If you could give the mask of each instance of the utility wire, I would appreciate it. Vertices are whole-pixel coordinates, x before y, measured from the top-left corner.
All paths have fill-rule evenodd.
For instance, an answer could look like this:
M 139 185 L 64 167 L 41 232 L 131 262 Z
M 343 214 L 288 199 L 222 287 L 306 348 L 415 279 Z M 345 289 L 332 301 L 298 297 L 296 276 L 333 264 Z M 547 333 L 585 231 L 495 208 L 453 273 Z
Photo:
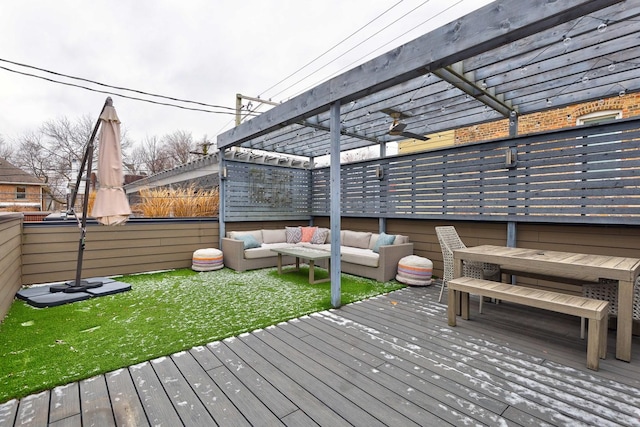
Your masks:
M 276 87 L 285 81 L 309 66 L 354 36 L 365 28 L 370 25 L 404 1 L 405 0 L 401 0 L 383 12 L 351 34 L 324 52 L 303 66 L 282 79 L 268 88 L 262 91 L 259 97 L 261 98 L 264 93 Z M 234 120 L 231 120 L 222 126 L 218 133 L 222 132 Z M 256 113 L 258 108 L 257 106 L 254 110 L 249 110 L 247 114 Z M 255 116 L 259 114 L 251 114 Z M 277 94 L 276 95 L 282 93 L 282 91 Z
M 373 34 L 335 58 L 319 68 L 303 77 L 287 87 L 276 94 L 274 96 L 278 95 L 300 83 L 309 77 L 315 74 L 320 71 L 363 44 L 368 41 L 372 39 L 372 38 L 396 23 L 410 14 L 430 1 L 431 0 L 425 0 L 424 2 L 417 6 L 398 18 L 377 31 Z M 314 86 L 320 83 L 317 82 Z M 378 48 L 373 51 L 379 50 Z
M 444 13 L 461 3 L 464 0 L 458 0 L 458 2 L 450 6 L 408 30 L 382 45 L 370 52 L 362 56 L 356 60 L 336 71 L 327 77 L 325 81 L 329 79 L 334 77 L 345 70 L 348 69 L 365 58 L 385 47 L 404 36 L 412 31 Z M 296 94 L 303 93 L 313 87 L 319 84 L 321 82 L 316 82 L 315 84 L 311 85 Z M 413 9 L 412 11 L 425 4 L 428 0 L 422 4 Z M 386 27 L 373 34 L 376 35 L 381 31 L 385 29 Z M 292 85 L 288 88 L 290 88 L 301 81 L 301 80 Z M 403 15 L 400 19 L 407 15 Z
M 127 91 L 149 96 L 181 102 L 199 105 L 207 107 L 234 110 L 234 108 L 230 107 L 209 104 L 196 101 L 187 100 L 168 96 L 156 94 L 128 88 L 111 85 L 84 78 L 65 74 L 37 67 L 5 59 L 0 58 L 0 62 L 5 62 L 10 64 L 32 69 L 59 76 L 76 80 L 78 80 L 97 85 L 114 89 Z M 5 69 L 11 71 L 20 72 L 2 67 Z
M 262 91 L 262 95 L 263 94 L 276 87 L 285 81 L 309 66 L 354 36 L 365 28 L 370 25 L 404 1 L 405 0 L 401 0 L 383 12 L 367 23 L 345 38 L 318 56 L 303 66 L 282 79 L 278 82 L 274 84 L 267 89 Z M 281 92 L 273 96 L 276 96 L 283 92 Z
M 230 111 L 215 111 L 199 108 L 181 106 L 180 105 L 162 102 L 125 95 L 118 93 L 109 91 L 105 91 L 67 82 L 60 81 L 42 76 L 11 69 L 0 65 L 0 69 L 1 69 L 26 76 L 36 78 L 55 83 L 79 88 L 94 92 L 117 96 L 128 99 L 177 108 L 187 110 L 204 112 L 214 114 L 226 114 L 231 115 L 236 113 Z M 231 107 L 223 107 L 227 109 Z

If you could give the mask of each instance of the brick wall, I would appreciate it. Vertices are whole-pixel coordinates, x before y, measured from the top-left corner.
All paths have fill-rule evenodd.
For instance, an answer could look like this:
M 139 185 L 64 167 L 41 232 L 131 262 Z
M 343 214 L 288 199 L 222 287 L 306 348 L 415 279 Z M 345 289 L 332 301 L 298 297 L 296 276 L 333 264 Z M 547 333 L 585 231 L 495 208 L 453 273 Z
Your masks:
M 4 204 L 14 204 L 18 205 L 22 203 L 38 204 L 40 209 L 42 209 L 41 185 L 19 184 L 0 184 L 0 202 Z M 26 192 L 25 194 L 25 198 L 19 199 L 17 197 L 17 187 L 25 187 Z M 38 210 L 37 206 L 31 206 L 28 210 Z
M 550 109 L 546 111 L 520 116 L 518 122 L 518 135 L 522 135 L 575 126 L 578 117 L 599 111 L 622 110 L 622 119 L 640 115 L 640 94 L 634 93 L 561 108 Z M 455 143 L 459 144 L 509 137 L 510 120 L 505 119 L 489 123 L 463 128 L 456 130 Z

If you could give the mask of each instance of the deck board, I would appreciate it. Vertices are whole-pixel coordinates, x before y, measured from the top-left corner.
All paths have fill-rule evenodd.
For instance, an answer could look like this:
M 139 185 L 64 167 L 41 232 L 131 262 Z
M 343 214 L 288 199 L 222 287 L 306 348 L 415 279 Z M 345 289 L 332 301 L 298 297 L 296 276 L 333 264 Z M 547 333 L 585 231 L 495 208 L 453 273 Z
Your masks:
M 154 426 L 163 425 L 179 426 L 183 424 L 171 401 L 170 397 L 166 393 L 159 378 L 155 374 L 154 370 L 149 362 L 142 362 L 129 368 L 138 394 L 142 403 L 145 413 L 150 424 Z
M 50 398 L 50 392 L 48 391 L 43 392 L 28 396 L 20 400 L 17 412 L 15 426 L 40 426 L 45 425 L 48 421 L 48 413 Z
M 143 407 L 132 380 L 129 369 L 120 369 L 106 374 L 105 376 L 113 410 L 116 425 L 121 426 L 136 426 L 145 427 L 150 425 L 145 415 Z
M 109 396 L 104 374 L 80 381 L 80 395 L 82 419 L 84 424 L 88 425 L 105 426 L 115 426 L 115 420 L 113 415 L 112 406 Z
M 478 298 L 471 298 L 472 319 L 459 321 L 456 327 L 447 326 L 446 304 L 438 303 L 439 286 L 407 288 L 361 302 L 301 317 L 277 325 L 163 357 L 0 405 L 0 427 L 30 425 L 68 426 L 95 425 L 216 425 L 243 426 L 252 425 L 319 426 L 376 425 L 557 425 L 640 426 L 640 337 L 632 338 L 633 360 L 629 363 L 615 359 L 615 333 L 608 334 L 608 358 L 601 361 L 597 373 L 586 368 L 586 342 L 579 339 L 579 318 L 507 303 L 495 304 L 485 303 L 482 315 L 477 313 Z
M 80 413 L 80 404 L 79 385 L 77 382 L 54 388 L 51 392 L 49 410 L 49 422 L 52 423 L 72 416 Z
M 248 426 L 250 424 L 227 396 L 217 381 L 216 372 L 224 368 L 222 366 L 218 366 L 207 371 L 200 365 L 190 352 L 182 352 L 171 356 L 181 373 L 206 407 L 218 425 L 239 426 Z M 203 351 L 210 353 L 203 347 Z
M 223 344 L 207 347 L 210 352 L 214 352 L 217 357 L 224 361 L 225 367 L 235 375 L 244 387 L 248 389 L 262 405 L 266 406 L 277 418 L 281 419 L 298 410 L 297 406 L 295 405 L 275 387 L 256 372 L 250 365 L 235 354 L 230 348 Z M 249 410 L 254 411 L 255 406 L 252 406 Z M 253 402 L 245 402 L 253 405 Z M 266 417 L 271 418 L 268 413 Z
M 198 426 L 207 427 L 215 425 L 213 418 L 192 388 L 187 379 L 180 371 L 175 364 L 173 358 L 169 357 L 162 357 L 151 361 L 152 366 L 161 383 L 167 395 L 171 401 L 178 415 L 184 424 L 192 426 Z M 176 357 L 182 357 L 180 352 Z

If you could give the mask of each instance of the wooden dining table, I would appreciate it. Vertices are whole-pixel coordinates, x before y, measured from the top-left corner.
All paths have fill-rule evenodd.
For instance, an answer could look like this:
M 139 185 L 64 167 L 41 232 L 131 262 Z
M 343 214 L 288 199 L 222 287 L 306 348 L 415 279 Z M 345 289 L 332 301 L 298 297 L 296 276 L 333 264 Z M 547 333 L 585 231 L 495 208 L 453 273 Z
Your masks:
M 614 280 L 618 282 L 618 310 L 616 344 L 616 358 L 629 362 L 631 358 L 631 348 L 633 324 L 633 289 L 635 281 L 640 271 L 640 259 L 625 257 L 553 251 L 541 249 L 535 249 L 488 245 L 482 245 L 454 250 L 454 278 L 462 276 L 464 261 L 473 261 L 498 264 L 502 270 L 518 275 L 535 277 L 560 282 L 567 280 L 573 283 L 580 282 L 588 283 L 597 282 L 602 279 Z

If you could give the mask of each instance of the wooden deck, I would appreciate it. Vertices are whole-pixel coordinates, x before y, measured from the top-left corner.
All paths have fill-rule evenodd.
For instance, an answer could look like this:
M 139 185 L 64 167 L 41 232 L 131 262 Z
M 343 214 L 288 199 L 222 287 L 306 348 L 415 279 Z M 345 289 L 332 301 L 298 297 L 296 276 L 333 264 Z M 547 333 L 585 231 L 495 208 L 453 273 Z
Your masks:
M 597 372 L 586 370 L 586 342 L 579 339 L 580 318 L 503 303 L 497 305 L 485 303 L 483 315 L 477 315 L 477 300 L 472 300 L 472 315 L 469 321 L 459 320 L 457 328 L 447 327 L 446 305 L 437 302 L 439 287 L 408 288 L 362 302 L 307 316 L 272 327 L 147 362 L 0 405 L 0 426 L 125 426 L 207 426 L 278 425 L 295 426 L 328 425 L 389 426 L 486 425 L 549 425 L 640 426 L 640 338 L 634 336 L 632 363 L 615 360 L 615 334 L 609 334 L 609 353 Z

